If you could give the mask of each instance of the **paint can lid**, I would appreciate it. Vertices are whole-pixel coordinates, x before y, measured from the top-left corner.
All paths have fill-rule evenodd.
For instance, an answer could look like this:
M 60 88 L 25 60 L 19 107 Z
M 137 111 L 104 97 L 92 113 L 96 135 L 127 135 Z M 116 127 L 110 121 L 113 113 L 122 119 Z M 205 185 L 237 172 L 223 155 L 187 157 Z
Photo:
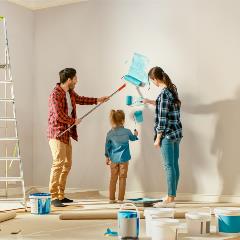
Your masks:
M 210 222 L 211 218 L 211 214 L 210 213 L 200 212 L 189 212 L 185 214 L 185 217 L 189 219 L 196 220 L 206 220 L 208 221 L 209 220 Z
M 29 197 L 30 198 L 51 198 L 51 194 L 49 193 L 32 193 L 34 194 L 30 194 Z
M 240 208 L 232 207 L 225 207 L 223 208 L 216 208 L 214 209 L 214 213 L 217 215 L 228 215 L 232 216 L 231 215 L 235 216 L 236 215 L 240 215 Z
M 151 224 L 155 226 L 175 226 L 179 225 L 180 221 L 177 219 L 166 218 L 163 218 L 159 219 L 155 219 L 151 221 Z

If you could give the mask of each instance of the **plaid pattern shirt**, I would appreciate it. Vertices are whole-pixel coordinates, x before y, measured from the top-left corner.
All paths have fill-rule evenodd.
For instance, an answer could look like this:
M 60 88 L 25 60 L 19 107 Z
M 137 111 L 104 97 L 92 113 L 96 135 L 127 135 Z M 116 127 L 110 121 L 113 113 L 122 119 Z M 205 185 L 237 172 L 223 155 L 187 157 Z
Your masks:
M 155 126 L 154 128 L 155 134 L 160 133 L 162 133 L 162 138 L 166 137 L 167 138 L 173 140 L 181 139 L 182 137 L 182 125 L 180 119 L 180 107 L 174 104 L 173 102 L 174 98 L 173 95 L 168 88 L 164 88 L 161 92 L 156 101 L 155 120 Z
M 57 139 L 64 143 L 68 144 L 71 136 L 76 142 L 78 139 L 77 131 L 77 127 L 74 126 L 68 131 L 60 137 L 57 136 L 65 130 L 70 126 L 74 124 L 77 117 L 76 112 L 76 104 L 83 105 L 90 105 L 97 104 L 97 98 L 92 98 L 80 96 L 73 90 L 69 92 L 70 94 L 73 109 L 71 118 L 68 114 L 68 108 L 66 96 L 66 92 L 61 88 L 59 82 L 50 95 L 49 99 L 48 108 L 49 108 L 48 113 L 48 139 Z

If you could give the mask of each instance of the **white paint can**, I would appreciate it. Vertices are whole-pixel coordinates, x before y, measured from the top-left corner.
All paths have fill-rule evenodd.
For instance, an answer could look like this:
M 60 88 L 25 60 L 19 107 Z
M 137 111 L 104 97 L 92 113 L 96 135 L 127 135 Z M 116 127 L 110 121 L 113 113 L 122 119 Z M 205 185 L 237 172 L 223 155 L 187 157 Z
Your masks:
M 174 214 L 175 210 L 172 208 L 146 208 L 144 211 L 145 220 L 146 226 L 146 236 L 151 237 L 151 230 L 152 224 L 151 226 L 151 221 L 155 219 L 166 218 L 174 218 Z
M 127 204 L 123 204 L 118 212 L 118 238 L 121 239 L 140 239 L 138 238 L 139 236 L 140 221 L 140 216 L 136 206 L 134 204 L 130 203 L 125 203 Z M 127 207 L 132 207 L 136 210 L 128 210 Z
M 151 234 L 152 240 L 176 240 L 178 235 L 178 227 L 180 222 L 176 219 L 164 218 L 160 219 L 155 219 L 151 221 L 151 229 L 152 233 Z
M 187 230 L 189 234 L 194 235 L 206 235 L 210 234 L 211 218 L 211 213 L 210 211 L 208 212 L 189 212 L 185 214 L 187 226 Z

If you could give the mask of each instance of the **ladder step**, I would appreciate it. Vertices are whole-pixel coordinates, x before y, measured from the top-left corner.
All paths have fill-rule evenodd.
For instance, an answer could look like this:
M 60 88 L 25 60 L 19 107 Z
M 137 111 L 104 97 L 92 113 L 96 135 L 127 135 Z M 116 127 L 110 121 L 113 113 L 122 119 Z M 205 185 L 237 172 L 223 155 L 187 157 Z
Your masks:
M 0 69 L 8 68 L 6 67 L 9 66 L 9 64 L 0 64 Z
M 0 81 L 0 83 L 7 84 L 12 84 L 14 82 L 12 81 Z
M 0 157 L 0 161 L 10 161 L 14 160 L 15 161 L 19 161 L 22 159 L 19 157 Z
M 0 121 L 16 121 L 16 118 L 1 118 L 0 116 Z
M 15 137 L 6 137 L 4 138 L 0 138 L 0 141 L 5 141 L 3 140 L 8 141 L 18 141 L 19 139 Z
M 7 182 L 16 181 L 20 181 L 20 182 L 24 181 L 22 177 L 0 177 L 0 182 Z
M 6 98 L 0 98 L 0 102 L 14 102 L 14 99 Z

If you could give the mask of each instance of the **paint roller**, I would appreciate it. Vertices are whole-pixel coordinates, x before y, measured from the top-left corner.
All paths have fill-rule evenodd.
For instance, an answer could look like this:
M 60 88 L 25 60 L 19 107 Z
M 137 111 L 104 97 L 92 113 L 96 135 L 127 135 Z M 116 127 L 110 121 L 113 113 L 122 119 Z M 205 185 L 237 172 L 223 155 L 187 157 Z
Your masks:
M 80 120 L 82 120 L 90 114 L 104 103 L 106 102 L 101 102 L 103 103 L 100 103 L 94 107 L 80 118 Z M 109 97 L 110 98 L 120 91 L 127 86 L 125 85 L 127 84 L 123 84 L 122 86 L 112 93 Z M 68 131 L 74 126 L 76 125 L 74 124 L 72 125 L 64 131 L 57 136 L 58 137 L 62 136 L 62 135 Z
M 142 105 L 143 103 L 143 98 L 141 97 L 135 98 L 137 97 L 130 96 L 126 96 L 126 105 L 130 106 L 137 105 Z

